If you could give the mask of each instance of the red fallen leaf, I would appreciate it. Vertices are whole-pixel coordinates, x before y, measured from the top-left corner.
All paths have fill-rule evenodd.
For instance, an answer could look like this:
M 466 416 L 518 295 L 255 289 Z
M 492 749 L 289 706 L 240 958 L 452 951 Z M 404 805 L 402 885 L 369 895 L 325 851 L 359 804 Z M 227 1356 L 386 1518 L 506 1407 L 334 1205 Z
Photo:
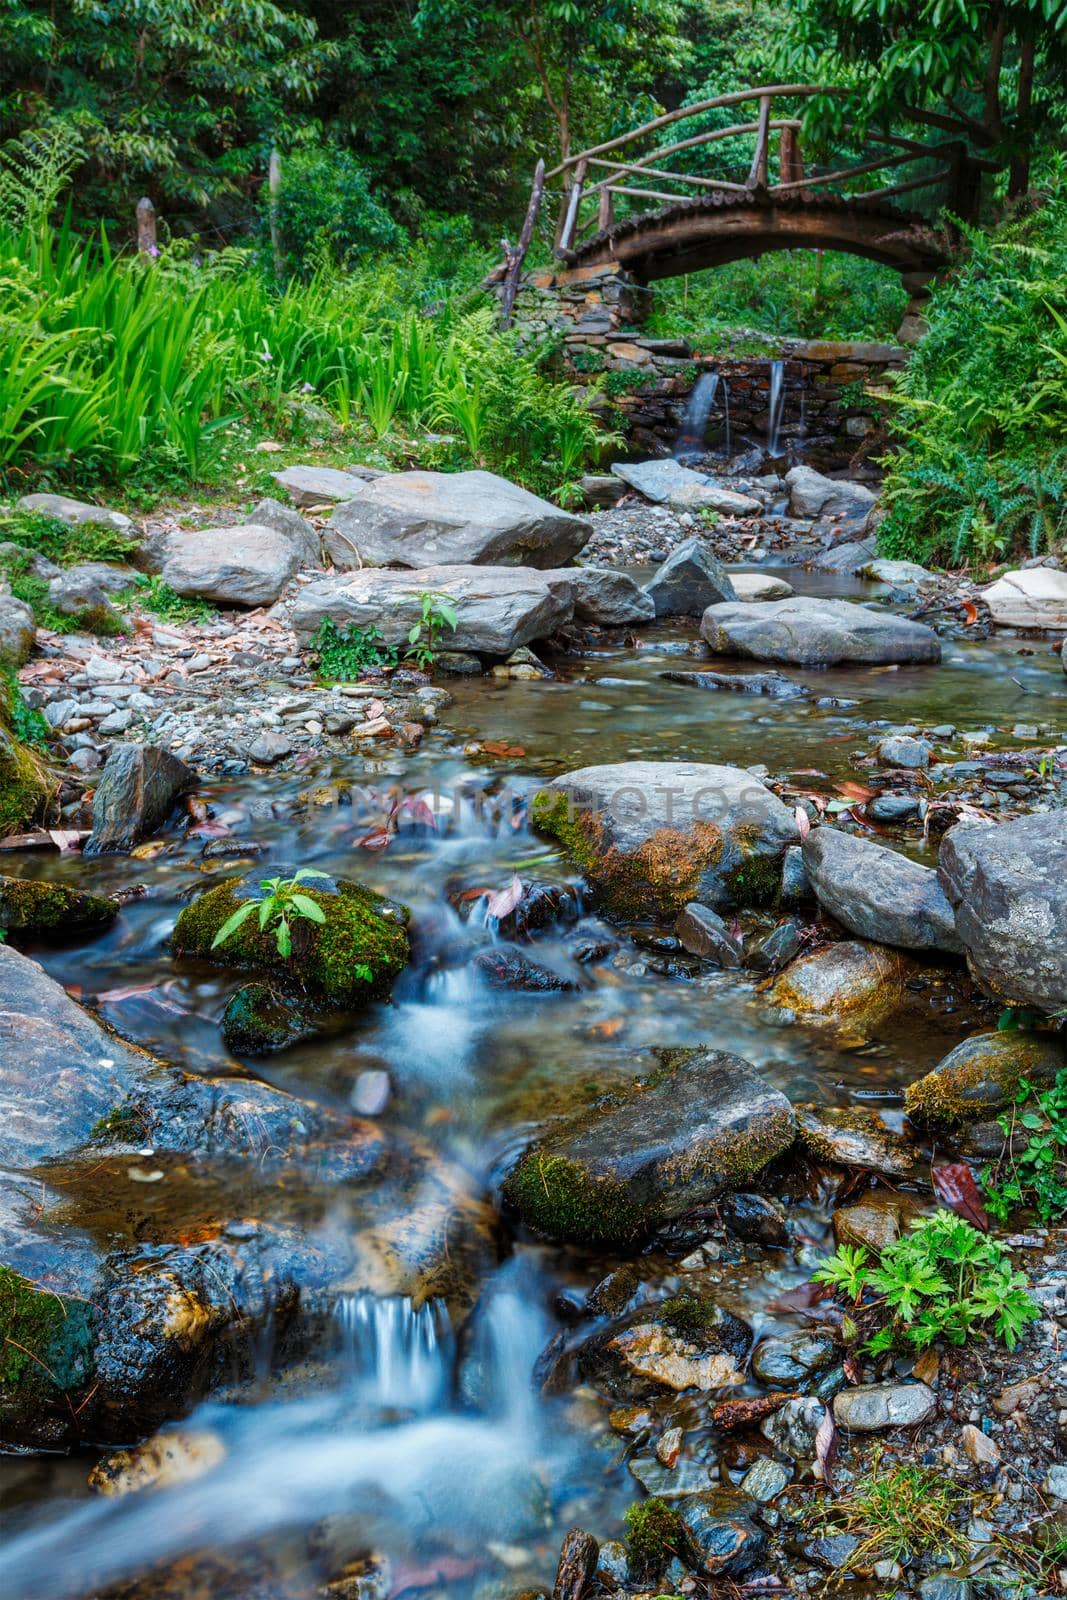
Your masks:
M 931 1167 L 931 1179 L 934 1191 L 939 1200 L 982 1232 L 988 1232 L 990 1228 L 989 1218 L 983 1206 L 976 1182 L 969 1166 L 961 1162 Z
M 783 1391 L 749 1398 L 731 1399 L 719 1402 L 712 1407 L 711 1418 L 713 1426 L 724 1432 L 736 1431 L 753 1425 L 780 1408 L 787 1400 L 796 1397 L 796 1391 Z
M 422 824 L 436 830 L 437 826 L 437 818 L 427 802 L 416 796 L 405 797 L 398 810 L 407 816 L 415 823 Z
M 522 897 L 523 891 L 522 880 L 516 875 L 505 889 L 490 893 L 487 902 L 487 915 L 499 920 L 515 909 Z
M 855 1357 L 849 1356 L 842 1363 L 845 1374 L 852 1386 L 859 1386 L 862 1381 L 862 1368 L 860 1363 Z
M 878 792 L 852 780 L 845 780 L 834 783 L 833 788 L 844 797 L 858 803 L 865 803 L 875 797 Z
M 522 746 L 513 745 L 503 740 L 487 740 L 482 742 L 482 749 L 484 753 L 495 756 L 510 757 L 523 757 L 526 753 Z
M 834 1465 L 838 1456 L 839 1444 L 838 1431 L 830 1409 L 826 1408 L 824 1416 L 815 1435 L 815 1457 L 813 1465 L 814 1476 L 832 1487 Z
M 786 1292 L 769 1304 L 766 1309 L 772 1312 L 808 1311 L 826 1301 L 830 1296 L 829 1286 L 807 1281 Z
M 355 841 L 355 846 L 375 851 L 387 848 L 391 841 L 393 835 L 385 829 L 369 832 Z
M 488 886 L 478 888 L 472 888 L 455 893 L 450 898 L 454 904 L 463 904 L 489 897 L 494 892 Z
M 977 621 L 978 617 L 978 609 L 971 601 L 967 600 L 963 602 L 964 620 L 964 625 L 969 627 Z

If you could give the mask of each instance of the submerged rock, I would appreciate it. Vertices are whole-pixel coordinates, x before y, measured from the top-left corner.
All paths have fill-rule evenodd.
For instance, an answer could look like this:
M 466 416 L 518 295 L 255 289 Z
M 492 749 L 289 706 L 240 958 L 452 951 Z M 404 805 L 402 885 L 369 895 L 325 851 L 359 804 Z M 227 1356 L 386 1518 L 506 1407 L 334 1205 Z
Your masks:
M 874 664 L 939 662 L 942 648 L 936 632 L 923 624 L 845 601 L 797 597 L 781 601 L 709 605 L 702 618 L 701 633 L 714 654 L 745 656 L 758 660 L 827 667 L 844 661 Z
M 387 994 L 409 959 L 408 909 L 350 880 L 311 878 L 301 883 L 298 889 L 325 914 L 322 923 L 295 916 L 291 918 L 292 952 L 290 958 L 279 954 L 274 928 L 260 929 L 258 915 L 253 914 L 222 944 L 213 949 L 214 937 L 243 904 L 262 901 L 266 893 L 258 876 L 229 878 L 206 892 L 179 914 L 171 942 L 176 955 L 194 956 L 236 969 L 246 968 L 274 974 L 295 987 L 341 1008 L 363 1005 L 369 998 Z
M 697 1390 L 707 1392 L 742 1384 L 752 1330 L 741 1320 L 708 1299 L 678 1295 L 660 1304 L 641 1306 L 622 1325 L 593 1335 L 577 1351 L 577 1364 L 582 1377 L 600 1391 L 619 1399 L 642 1400 L 669 1391 Z
M 791 1335 L 763 1340 L 755 1348 L 752 1358 L 752 1373 L 765 1385 L 782 1387 L 800 1383 L 812 1374 L 831 1364 L 835 1356 L 835 1345 L 828 1335 L 805 1329 Z
M 666 1222 L 700 1208 L 724 1192 L 745 1186 L 753 1175 L 793 1143 L 796 1127 L 789 1102 L 740 1057 L 723 1052 L 696 1052 L 621 1097 L 615 1104 L 548 1130 L 522 1157 L 505 1180 L 504 1195 L 529 1229 L 554 1239 L 582 1243 L 625 1241 L 647 1235 Z
M 732 581 L 725 568 L 712 554 L 705 543 L 699 538 L 690 538 L 676 548 L 645 586 L 645 593 L 653 602 L 656 615 L 701 616 L 706 608 L 721 601 L 732 601 L 737 598 Z
M 1061 1040 L 1055 1034 L 1040 1034 L 1013 1029 L 976 1035 L 956 1045 L 933 1070 L 906 1088 L 905 1107 L 908 1117 L 919 1126 L 950 1126 L 979 1121 L 1004 1109 L 1013 1101 L 1021 1077 L 1039 1084 L 1050 1082 L 1067 1061 Z
M 804 867 L 819 904 L 850 932 L 866 939 L 907 949 L 961 953 L 962 947 L 956 934 L 953 913 L 933 868 L 924 867 L 898 852 L 864 838 L 823 825 L 809 833 L 803 844 Z
M 210 1471 L 226 1457 L 226 1447 L 220 1435 L 207 1429 L 175 1429 L 157 1434 L 134 1448 L 118 1450 L 98 1463 L 89 1473 L 88 1486 L 97 1493 L 109 1498 L 117 1498 L 147 1489 L 159 1489 L 193 1481 Z
M 339 571 L 362 567 L 400 566 L 415 569 L 449 565 L 503 567 L 558 568 L 575 557 L 592 535 L 591 524 L 495 474 L 478 470 L 449 473 L 414 471 L 381 475 L 335 509 L 323 535 L 324 546 Z
M 227 1049 L 236 1054 L 253 1056 L 278 1052 L 313 1034 L 314 1026 L 283 994 L 269 985 L 257 982 L 244 985 L 229 998 L 222 1020 L 222 1033 Z
M 622 915 L 673 917 L 692 900 L 710 905 L 766 903 L 776 898 L 781 884 L 781 853 L 800 836 L 794 813 L 747 771 L 726 766 L 638 761 L 580 769 L 558 778 L 534 798 L 534 826 L 558 840 L 608 907 Z
M 711 691 L 767 695 L 773 698 L 791 699 L 808 697 L 808 691 L 781 673 L 726 673 L 703 669 L 690 671 L 665 671 L 659 675 L 665 680 Z
M 900 953 L 881 946 L 849 941 L 832 945 L 797 959 L 780 975 L 770 992 L 770 1002 L 792 1013 L 799 1021 L 875 1020 L 902 1005 L 905 997 L 904 979 L 911 969 Z
M 155 833 L 167 820 L 180 794 L 196 786 L 197 774 L 169 751 L 155 746 L 124 744 L 112 747 L 93 797 L 93 828 L 84 850 L 86 856 L 128 853 L 134 843 Z
M 119 907 L 116 901 L 59 883 L 0 875 L 0 929 L 7 933 L 21 933 L 56 936 L 98 929 L 111 923 L 118 914 Z
M 692 901 L 681 912 L 675 924 L 675 933 L 687 951 L 722 967 L 739 967 L 741 960 L 741 948 L 738 940 L 733 937 L 723 920 L 710 908 Z
M 959 824 L 946 834 L 939 853 L 938 877 L 955 913 L 956 926 L 973 977 L 991 994 L 1050 1013 L 1067 1006 L 1067 810 L 1031 814 L 1005 823 L 986 825 Z

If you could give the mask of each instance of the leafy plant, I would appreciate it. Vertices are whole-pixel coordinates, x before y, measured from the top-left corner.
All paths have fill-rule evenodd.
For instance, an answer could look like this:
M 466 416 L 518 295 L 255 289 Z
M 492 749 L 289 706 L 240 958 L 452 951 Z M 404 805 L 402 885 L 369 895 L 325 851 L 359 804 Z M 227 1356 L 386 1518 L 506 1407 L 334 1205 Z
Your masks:
M 69 524 L 61 519 L 38 511 L 17 510 L 0 519 L 0 538 L 36 552 L 58 565 L 72 565 L 84 562 L 107 562 L 119 564 L 128 561 L 138 548 L 136 541 L 104 521 Z
M 1067 1210 L 1067 1069 L 1062 1069 L 1051 1086 L 1043 1090 L 1026 1079 L 1021 1079 L 1011 1109 L 998 1119 L 1006 1140 L 998 1159 L 985 1168 L 982 1175 L 986 1207 L 1000 1221 L 1005 1224 L 1016 1207 L 1031 1207 L 1041 1223 L 1047 1226 L 1060 1221 Z M 1018 1137 L 1026 1138 L 1022 1149 L 1015 1152 L 1015 1142 Z
M 1016 1271 L 1002 1246 L 953 1213 L 943 1210 L 912 1223 L 911 1230 L 872 1259 L 865 1247 L 840 1246 L 833 1257 L 813 1274 L 813 1280 L 839 1291 L 852 1303 L 856 1332 L 865 1334 L 864 1348 L 876 1356 L 897 1348 L 925 1349 L 942 1336 L 954 1345 L 964 1345 L 970 1337 L 992 1332 L 1013 1349 L 1024 1326 L 1041 1313 L 1026 1291 L 1026 1276 Z
M 42 713 L 27 704 L 17 677 L 13 671 L 0 667 L 0 726 L 6 726 L 19 743 L 46 750 L 49 726 Z
M 292 919 L 301 919 L 317 924 L 325 923 L 326 918 L 322 908 L 298 887 L 307 880 L 327 878 L 327 874 L 311 869 L 299 869 L 290 879 L 278 877 L 260 880 L 260 887 L 265 891 L 263 899 L 246 901 L 231 915 L 214 936 L 211 949 L 218 948 L 257 913 L 260 932 L 274 931 L 279 955 L 288 960 L 292 951 Z
M 883 1561 L 903 1564 L 916 1558 L 953 1552 L 963 1555 L 969 1549 L 966 1539 L 952 1527 L 952 1518 L 966 1509 L 970 1499 L 946 1477 L 920 1465 L 899 1462 L 887 1468 L 882 1465 L 880 1452 L 876 1452 L 869 1471 L 859 1477 L 851 1491 L 830 1502 L 816 1502 L 806 1514 L 806 1521 L 824 1531 L 854 1535 L 861 1541 L 849 1558 L 848 1566 L 866 1571 Z
M 372 624 L 365 629 L 352 625 L 342 630 L 327 616 L 309 641 L 309 649 L 316 664 L 320 678 L 328 682 L 348 682 L 357 680 L 367 674 L 395 666 L 398 657 L 395 647 L 385 645 L 379 629 Z
M 180 623 L 186 622 L 203 623 L 211 621 L 217 614 L 209 602 L 202 599 L 192 599 L 181 596 L 157 575 L 139 577 L 131 597 L 141 609 L 168 621 Z
M 420 607 L 420 619 L 408 632 L 408 655 L 422 668 L 431 668 L 436 658 L 441 634 L 446 627 L 456 630 L 458 623 L 458 614 L 448 597 L 429 591 L 422 591 L 418 596 Z

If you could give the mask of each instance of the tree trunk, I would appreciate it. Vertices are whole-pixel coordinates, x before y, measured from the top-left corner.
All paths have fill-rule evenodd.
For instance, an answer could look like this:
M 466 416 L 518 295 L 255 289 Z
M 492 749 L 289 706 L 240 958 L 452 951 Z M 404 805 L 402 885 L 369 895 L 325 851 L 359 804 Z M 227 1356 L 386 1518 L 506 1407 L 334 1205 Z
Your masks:
M 1029 186 L 1031 137 L 1031 131 L 1028 125 L 1031 110 L 1036 42 L 1032 34 L 1022 42 L 1016 112 L 1016 136 L 1025 141 L 1021 149 L 1013 156 L 1010 167 L 1008 196 L 1011 200 L 1026 195 Z
M 987 63 L 984 85 L 985 125 L 992 138 L 999 138 L 1002 125 L 1000 98 L 1000 78 L 1002 69 L 1006 27 L 1005 14 L 1001 8 L 989 31 L 989 57 Z

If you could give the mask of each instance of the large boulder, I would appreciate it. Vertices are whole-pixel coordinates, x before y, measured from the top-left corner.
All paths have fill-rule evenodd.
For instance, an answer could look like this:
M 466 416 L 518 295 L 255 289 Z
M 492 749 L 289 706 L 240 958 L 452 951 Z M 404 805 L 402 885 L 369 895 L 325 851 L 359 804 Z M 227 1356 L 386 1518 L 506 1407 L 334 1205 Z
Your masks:
M 555 568 L 573 559 L 589 539 L 592 525 L 497 475 L 480 470 L 455 473 L 416 471 L 385 475 L 374 480 L 359 495 L 337 506 L 322 537 L 326 550 L 338 569 L 390 566 L 421 568 L 444 565 Z
M 573 618 L 573 591 L 558 573 L 550 583 L 541 572 L 510 567 L 438 566 L 409 571 L 373 569 L 321 579 L 304 585 L 294 599 L 289 621 L 298 639 L 307 642 L 327 617 L 339 628 L 376 626 L 386 644 L 406 645 L 411 628 L 421 621 L 420 593 L 428 591 L 447 599 L 458 613 L 457 628 L 442 635 L 441 645 L 449 650 L 505 657 L 521 646 L 550 635 Z
M 938 881 L 936 871 L 876 842 L 825 826 L 811 831 L 803 843 L 803 862 L 810 883 L 820 904 L 849 931 L 864 939 L 915 950 L 936 950 L 959 954 L 963 950 L 955 931 L 953 912 Z
M 545 571 L 544 576 L 550 587 L 557 586 L 573 595 L 574 617 L 581 621 L 616 626 L 647 622 L 655 619 L 656 611 L 654 601 L 627 573 L 608 568 L 592 567 L 571 567 Z
M 800 836 L 794 813 L 750 773 L 738 768 L 710 764 L 636 762 L 582 768 L 556 779 L 536 796 L 532 815 L 536 826 L 558 840 L 609 908 L 626 916 L 674 916 L 693 900 L 709 905 L 769 903 L 780 891 L 782 854 Z
M 981 592 L 996 624 L 1024 629 L 1052 629 L 1059 631 L 1067 627 L 1067 573 L 1050 567 L 1035 567 L 1006 572 Z
M 29 605 L 9 594 L 0 594 L 0 666 L 19 668 L 28 658 L 34 646 L 36 627 L 34 613 Z
M 180 794 L 193 788 L 197 781 L 195 772 L 169 751 L 155 746 L 123 744 L 112 747 L 93 797 L 92 830 L 84 850 L 86 856 L 128 853 L 134 843 L 153 834 L 166 822 Z
M 346 471 L 319 465 L 295 465 L 270 474 L 289 495 L 295 506 L 304 507 L 347 501 L 362 492 L 368 483 L 381 474 L 374 469 L 357 468 Z
M 1051 1013 L 1067 1006 L 1067 810 L 1027 815 L 1005 823 L 986 825 L 957 825 L 946 834 L 939 853 L 938 876 L 955 913 L 956 929 L 964 947 L 972 975 L 990 994 Z
M 179 530 L 168 537 L 164 547 L 162 579 L 181 596 L 202 598 L 224 604 L 255 606 L 273 603 L 287 583 L 302 566 L 319 563 L 319 550 L 309 527 L 305 536 L 289 528 L 251 523 L 225 527 Z
M 701 616 L 708 607 L 718 603 L 736 600 L 737 596 L 732 581 L 725 568 L 711 553 L 703 541 L 695 537 L 685 541 L 674 550 L 645 586 L 645 593 L 653 600 L 656 616 L 670 615 Z
M 684 489 L 707 487 L 711 481 L 708 476 L 684 465 L 671 457 L 635 463 L 614 463 L 611 470 L 616 477 L 654 503 L 666 504 L 673 495 Z
M 809 466 L 799 465 L 789 470 L 785 480 L 789 488 L 789 512 L 791 516 L 804 519 L 831 517 L 855 518 L 865 516 L 876 501 L 876 495 L 863 485 L 845 480 L 834 480 L 826 477 Z
M 520 1159 L 505 1181 L 505 1196 L 528 1228 L 552 1239 L 586 1244 L 630 1241 L 647 1236 L 664 1224 L 710 1203 L 722 1193 L 744 1187 L 755 1173 L 793 1144 L 796 1122 L 787 1098 L 769 1086 L 746 1060 L 725 1052 L 700 1050 L 665 1068 L 653 1079 L 562 1128 L 550 1128 Z
M 1004 1110 L 1014 1100 L 1021 1078 L 1043 1086 L 1052 1080 L 1067 1060 L 1061 1040 L 1056 1035 L 1033 1033 L 1017 1028 L 974 1035 L 958 1044 L 931 1071 L 907 1087 L 904 1107 L 910 1119 L 920 1126 L 952 1126 L 984 1120 Z
M 700 631 L 713 653 L 810 666 L 827 666 L 843 662 L 877 663 L 935 663 L 942 657 L 939 636 L 928 626 L 846 601 L 796 597 L 774 602 L 712 604 L 704 613 Z
M 255 912 L 216 948 L 215 936 L 243 905 L 261 903 L 266 896 L 258 873 L 242 878 L 229 878 L 200 896 L 179 914 L 171 944 L 176 955 L 197 957 L 237 969 L 267 973 L 338 1008 L 355 1008 L 372 997 L 385 995 L 408 962 L 407 908 L 351 881 L 323 876 L 301 880 L 298 891 L 321 910 L 322 922 L 294 915 L 291 919 L 292 952 L 287 956 L 280 953 L 273 927 L 262 930 Z

